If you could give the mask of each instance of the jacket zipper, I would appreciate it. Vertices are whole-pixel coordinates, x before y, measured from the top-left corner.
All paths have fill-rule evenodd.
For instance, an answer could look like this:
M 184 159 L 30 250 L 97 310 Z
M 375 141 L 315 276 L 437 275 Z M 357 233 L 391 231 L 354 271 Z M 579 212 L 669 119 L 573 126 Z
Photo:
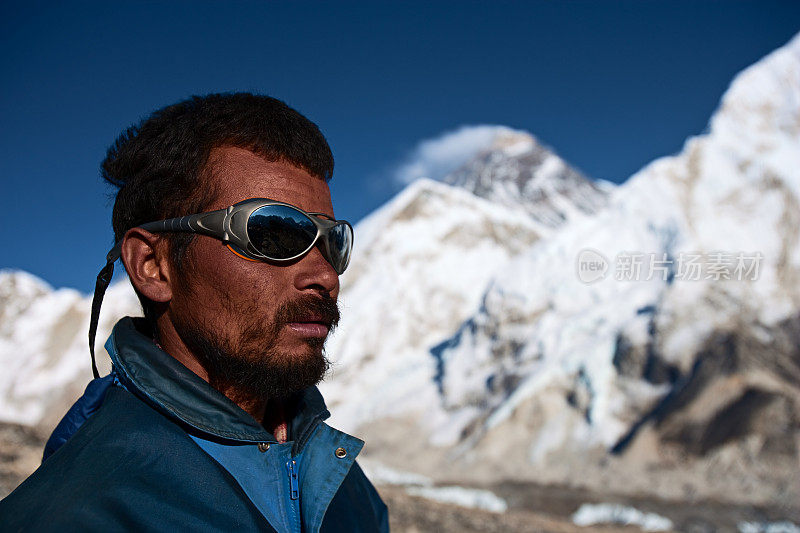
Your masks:
M 290 494 L 290 499 L 295 500 L 299 499 L 299 487 L 297 467 L 296 461 L 294 459 L 290 459 L 286 465 L 289 478 Z
M 287 472 L 289 479 L 289 500 L 287 509 L 290 520 L 290 531 L 293 533 L 301 533 L 302 529 L 302 523 L 300 514 L 299 499 L 299 491 L 300 493 L 298 474 L 298 465 L 294 458 L 290 457 L 286 464 Z

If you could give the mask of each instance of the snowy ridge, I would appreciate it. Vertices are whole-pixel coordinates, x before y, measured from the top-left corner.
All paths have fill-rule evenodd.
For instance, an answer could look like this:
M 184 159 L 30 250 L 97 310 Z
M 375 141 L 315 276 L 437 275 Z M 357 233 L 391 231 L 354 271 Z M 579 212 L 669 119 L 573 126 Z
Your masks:
M 437 408 L 442 363 L 429 356 L 481 302 L 481 294 L 501 265 L 527 250 L 539 239 L 550 235 L 570 219 L 589 215 L 589 208 L 573 205 L 575 198 L 599 210 L 610 187 L 598 188 L 575 172 L 528 134 L 503 127 L 480 131 L 482 138 L 490 134 L 491 142 L 444 180 L 452 185 L 422 178 L 414 181 L 387 204 L 357 225 L 353 261 L 341 281 L 342 322 L 326 346 L 335 363 L 333 376 L 321 387 L 334 412 L 334 421 L 347 428 L 380 417 L 409 412 L 428 412 L 430 419 L 455 428 L 459 426 Z M 534 192 L 525 198 L 515 187 L 531 190 L 559 190 L 560 213 L 545 224 L 532 213 L 552 212 L 552 198 Z M 370 401 L 350 402 L 348 396 L 356 389 Z M 479 185 L 487 179 L 497 184 L 495 188 Z
M 525 213 L 511 211 L 461 189 L 430 180 L 421 179 L 414 182 L 391 201 L 357 225 L 353 261 L 342 279 L 341 302 L 342 320 L 326 347 L 335 364 L 333 374 L 321 387 L 338 420 L 365 420 L 384 415 L 396 407 L 406 409 L 413 405 L 421 409 L 436 399 L 429 386 L 437 371 L 427 351 L 454 330 L 479 303 L 481 291 L 498 267 L 525 250 L 539 238 L 536 225 Z M 355 402 L 346 401 L 355 386 L 371 401 Z
M 91 378 L 87 337 L 91 298 L 71 289 L 54 290 L 41 280 L 25 272 L 4 270 L 0 274 L 0 363 L 5 371 L 0 376 L 0 421 L 33 426 L 53 426 L 63 415 L 68 406 L 81 392 Z M 109 365 L 102 345 L 115 321 L 126 314 L 140 314 L 139 304 L 128 282 L 124 281 L 112 285 L 108 290 L 98 330 L 97 354 L 100 368 L 108 369 Z

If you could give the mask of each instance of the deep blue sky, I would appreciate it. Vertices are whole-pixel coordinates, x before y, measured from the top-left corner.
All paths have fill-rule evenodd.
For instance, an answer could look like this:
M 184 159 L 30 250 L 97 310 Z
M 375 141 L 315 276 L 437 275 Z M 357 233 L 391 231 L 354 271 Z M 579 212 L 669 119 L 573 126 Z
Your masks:
M 155 109 L 193 94 L 248 89 L 281 98 L 319 124 L 334 149 L 337 167 L 332 187 L 337 215 L 355 222 L 387 200 L 398 188 L 389 175 L 419 142 L 466 124 L 503 124 L 532 132 L 587 175 L 620 182 L 653 158 L 678 151 L 687 136 L 701 132 L 733 75 L 800 32 L 800 2 L 652 2 L 548 2 L 177 2 L 3 2 L 0 8 L 0 123 L 0 250 L 0 266 L 28 270 L 57 287 L 68 286 L 89 292 L 111 242 L 109 189 L 100 180 L 97 166 L 119 131 Z

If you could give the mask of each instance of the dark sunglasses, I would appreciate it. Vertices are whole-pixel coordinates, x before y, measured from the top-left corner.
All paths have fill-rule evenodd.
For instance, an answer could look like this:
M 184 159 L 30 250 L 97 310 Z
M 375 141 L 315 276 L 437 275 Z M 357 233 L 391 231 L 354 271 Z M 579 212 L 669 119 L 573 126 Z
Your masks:
M 141 224 L 139 228 L 155 233 L 162 232 L 190 232 L 217 238 L 227 245 L 232 252 L 247 260 L 286 263 L 301 258 L 316 246 L 338 274 L 342 274 L 348 266 L 352 250 L 353 236 L 352 226 L 345 220 L 334 220 L 322 213 L 309 213 L 293 205 L 264 198 L 255 198 L 240 202 L 223 209 Z M 100 308 L 104 295 L 113 275 L 114 262 L 120 257 L 121 240 L 107 253 L 107 264 L 98 275 L 92 305 L 89 335 L 90 350 L 94 377 L 100 377 L 95 363 L 94 344 Z
M 224 209 L 142 224 L 139 228 L 152 232 L 188 232 L 211 236 L 222 241 L 235 253 L 244 259 L 282 263 L 294 261 L 306 255 L 317 243 L 323 256 L 339 274 L 343 274 L 348 265 L 352 249 L 353 229 L 347 221 L 330 219 L 327 215 L 320 213 L 310 213 L 292 205 L 264 198 L 255 198 L 240 202 Z

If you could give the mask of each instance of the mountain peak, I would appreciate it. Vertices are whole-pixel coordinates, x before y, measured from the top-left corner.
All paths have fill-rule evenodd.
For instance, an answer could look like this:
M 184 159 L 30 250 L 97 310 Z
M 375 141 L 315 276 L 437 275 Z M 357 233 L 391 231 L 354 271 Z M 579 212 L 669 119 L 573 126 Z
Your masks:
M 498 130 L 487 148 L 479 151 L 461 166 L 444 178 L 443 182 L 466 189 L 476 195 L 512 208 L 523 210 L 537 222 L 548 228 L 557 228 L 578 214 L 591 215 L 606 205 L 608 190 L 582 175 L 552 151 L 538 142 L 534 136 L 526 132 L 503 128 Z
M 512 157 L 534 150 L 538 144 L 534 136 L 526 132 L 510 129 L 506 130 L 499 130 L 488 150 L 501 151 L 510 157 Z

